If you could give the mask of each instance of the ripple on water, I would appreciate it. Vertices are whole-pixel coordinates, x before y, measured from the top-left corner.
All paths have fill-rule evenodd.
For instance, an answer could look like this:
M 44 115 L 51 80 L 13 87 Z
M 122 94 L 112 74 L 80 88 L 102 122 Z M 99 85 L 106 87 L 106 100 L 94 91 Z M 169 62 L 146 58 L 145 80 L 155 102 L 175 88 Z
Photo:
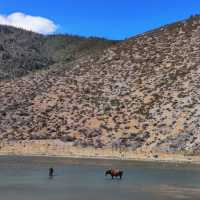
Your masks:
M 179 200 L 183 199 L 190 200 L 200 200 L 200 172 L 199 167 L 195 166 L 181 165 L 178 166 L 173 164 L 159 163 L 129 162 L 121 161 L 97 160 L 56 158 L 36 157 L 0 157 L 0 195 L 2 200 L 59 200 L 86 200 L 90 199 L 101 200 L 103 199 L 116 200 Z M 123 180 L 114 180 L 112 181 L 110 177 L 104 177 L 104 171 L 109 167 L 117 167 L 123 169 L 125 173 Z M 54 167 L 57 175 L 52 179 L 48 178 L 48 167 Z

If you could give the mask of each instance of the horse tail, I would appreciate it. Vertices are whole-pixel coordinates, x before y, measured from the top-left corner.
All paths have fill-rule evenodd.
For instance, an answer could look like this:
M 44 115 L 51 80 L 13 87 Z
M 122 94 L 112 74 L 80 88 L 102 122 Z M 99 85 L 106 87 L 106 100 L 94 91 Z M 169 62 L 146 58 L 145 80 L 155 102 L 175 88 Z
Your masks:
M 121 179 L 123 175 L 123 171 L 121 171 L 119 172 L 120 178 Z

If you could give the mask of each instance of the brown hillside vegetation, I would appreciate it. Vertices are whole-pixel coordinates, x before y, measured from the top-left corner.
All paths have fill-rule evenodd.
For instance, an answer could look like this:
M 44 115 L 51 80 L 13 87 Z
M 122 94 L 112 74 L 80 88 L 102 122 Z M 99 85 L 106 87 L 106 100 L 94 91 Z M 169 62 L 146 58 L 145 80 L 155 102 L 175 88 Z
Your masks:
M 132 149 L 158 149 L 165 152 L 175 152 L 184 151 L 196 153 L 200 150 L 200 87 L 199 83 L 200 77 L 200 17 L 196 16 L 188 19 L 129 39 L 114 45 L 107 49 L 100 55 L 82 57 L 78 60 L 60 66 L 56 64 L 47 70 L 39 71 L 11 81 L 5 80 L 0 82 L 0 134 L 1 140 L 24 140 L 47 139 L 60 139 L 66 142 L 71 142 L 82 147 L 91 146 L 98 148 L 106 146 L 122 146 Z
M 41 69 L 47 69 L 49 65 L 56 63 L 67 63 L 75 60 L 83 56 L 89 55 L 93 55 L 97 53 L 101 50 L 106 48 L 112 45 L 116 41 L 110 41 L 105 39 L 92 37 L 87 38 L 78 36 L 68 35 L 48 35 L 46 36 L 32 32 L 21 29 L 8 26 L 0 25 L 0 79 L 13 79 L 27 74 L 33 71 Z

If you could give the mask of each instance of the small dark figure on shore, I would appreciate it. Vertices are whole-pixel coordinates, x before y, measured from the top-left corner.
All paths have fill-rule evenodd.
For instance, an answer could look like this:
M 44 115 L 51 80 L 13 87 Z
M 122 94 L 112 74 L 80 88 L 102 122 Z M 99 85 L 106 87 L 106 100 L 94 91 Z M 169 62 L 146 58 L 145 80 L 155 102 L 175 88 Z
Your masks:
M 53 177 L 54 173 L 54 169 L 53 168 L 49 168 L 49 177 Z

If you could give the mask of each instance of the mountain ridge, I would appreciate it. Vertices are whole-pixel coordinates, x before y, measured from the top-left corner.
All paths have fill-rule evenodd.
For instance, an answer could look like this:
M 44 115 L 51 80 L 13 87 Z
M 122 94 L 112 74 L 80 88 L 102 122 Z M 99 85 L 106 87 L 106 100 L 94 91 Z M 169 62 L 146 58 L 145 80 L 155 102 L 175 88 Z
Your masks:
M 58 63 L 74 61 L 75 60 L 82 56 L 86 56 L 88 54 L 94 54 L 111 45 L 117 41 L 110 41 L 102 38 L 92 37 L 88 38 L 84 37 L 69 35 L 43 35 L 22 29 L 4 25 L 0 25 L 0 79 L 11 78 L 13 79 L 19 76 L 25 75 L 32 71 L 40 69 L 47 68 L 53 64 Z
M 121 146 L 134 151 L 141 150 L 149 152 L 153 150 L 167 152 L 189 152 L 193 154 L 199 153 L 200 149 L 199 118 L 200 114 L 199 101 L 200 95 L 198 82 L 200 71 L 199 65 L 200 57 L 200 16 L 195 16 L 187 20 L 169 25 L 113 45 L 103 50 L 101 54 L 84 56 L 71 63 L 62 63 L 60 67 L 54 66 L 46 70 L 38 71 L 12 81 L 7 80 L 0 82 L 1 103 L 0 120 L 1 125 L 0 132 L 1 140 L 32 140 L 59 139 L 83 147 L 90 146 L 96 148 Z

